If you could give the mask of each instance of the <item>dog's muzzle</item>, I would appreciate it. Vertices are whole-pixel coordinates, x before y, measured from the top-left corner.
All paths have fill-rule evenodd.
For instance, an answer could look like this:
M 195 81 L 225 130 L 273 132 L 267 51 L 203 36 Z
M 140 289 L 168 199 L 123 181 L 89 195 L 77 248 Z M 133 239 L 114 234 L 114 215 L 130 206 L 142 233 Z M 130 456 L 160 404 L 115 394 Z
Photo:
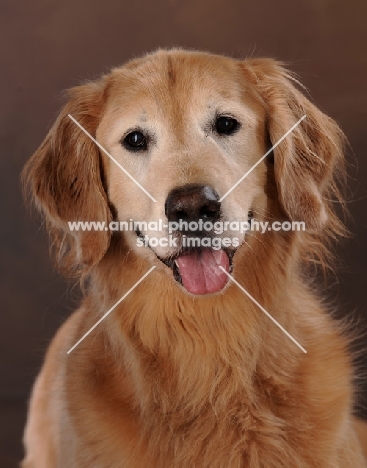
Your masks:
M 189 292 L 199 295 L 218 292 L 223 289 L 228 280 L 227 276 L 219 267 L 223 267 L 225 271 L 230 272 L 230 255 L 222 249 L 218 250 L 211 248 L 196 248 L 184 249 L 169 262 L 175 277 Z M 221 216 L 221 205 L 217 192 L 210 186 L 195 184 L 189 184 L 172 190 L 168 196 L 165 205 L 165 212 L 168 222 L 182 222 L 183 226 L 194 222 L 199 223 L 209 221 L 213 223 L 219 220 Z M 180 235 L 196 237 L 213 236 L 205 230 L 195 233 L 184 228 L 180 229 Z

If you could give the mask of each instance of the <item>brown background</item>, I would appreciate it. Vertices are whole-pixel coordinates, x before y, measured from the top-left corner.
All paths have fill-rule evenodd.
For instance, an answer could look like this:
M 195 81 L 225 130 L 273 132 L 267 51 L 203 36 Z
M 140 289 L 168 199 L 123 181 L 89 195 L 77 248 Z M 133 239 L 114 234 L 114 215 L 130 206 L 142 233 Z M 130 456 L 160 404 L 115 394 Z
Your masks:
M 61 106 L 60 91 L 89 78 L 93 78 L 130 58 L 160 47 L 180 46 L 243 57 L 250 55 L 274 57 L 287 62 L 298 73 L 319 106 L 340 123 L 348 138 L 355 155 L 351 168 L 349 204 L 354 220 L 349 223 L 356 236 L 345 244 L 339 254 L 343 255 L 345 268 L 339 275 L 339 281 L 332 277 L 329 295 L 335 297 L 343 315 L 362 317 L 361 324 L 366 323 L 367 225 L 365 216 L 367 168 L 366 156 L 367 90 L 366 72 L 367 68 L 367 2 L 363 0 L 279 0 L 275 1 L 215 0 L 196 0 L 75 1 L 36 0 L 25 2 L 2 0 L 0 4 L 2 39 L 0 43 L 1 143 L 0 175 L 1 203 L 0 382 L 0 467 L 14 467 L 21 456 L 21 434 L 25 416 L 26 399 L 48 343 L 59 325 L 75 306 L 78 294 L 54 272 L 49 261 L 46 236 L 37 217 L 31 217 L 24 206 L 20 192 L 19 174 L 24 163 L 41 142 Z

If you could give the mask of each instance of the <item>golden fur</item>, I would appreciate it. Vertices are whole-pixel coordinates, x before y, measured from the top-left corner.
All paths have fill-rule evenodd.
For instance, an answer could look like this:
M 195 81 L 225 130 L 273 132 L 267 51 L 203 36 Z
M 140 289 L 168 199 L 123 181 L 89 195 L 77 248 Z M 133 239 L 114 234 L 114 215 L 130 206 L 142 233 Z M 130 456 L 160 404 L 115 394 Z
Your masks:
M 34 388 L 25 435 L 26 454 L 23 468 L 178 468 L 271 467 L 359 468 L 366 467 L 352 414 L 354 396 L 353 375 L 347 340 L 333 321 L 309 278 L 314 263 L 326 268 L 330 260 L 329 241 L 344 233 L 330 200 L 342 200 L 337 181 L 343 178 L 343 136 L 337 125 L 313 105 L 297 88 L 297 83 L 279 63 L 268 59 L 251 59 L 243 61 L 201 53 L 177 50 L 161 51 L 130 62 L 98 80 L 70 90 L 70 98 L 46 138 L 24 169 L 24 180 L 46 220 L 58 266 L 65 274 L 81 277 L 86 296 L 80 308 L 65 323 L 52 342 Z M 69 232 L 67 221 L 153 220 L 164 216 L 164 202 L 170 190 L 188 183 L 211 184 L 221 196 L 305 113 L 308 117 L 274 150 L 274 163 L 264 160 L 221 204 L 228 219 L 244 218 L 251 206 L 258 219 L 305 220 L 307 232 L 270 232 L 247 235 L 234 255 L 233 275 L 305 349 L 306 355 L 276 327 L 236 285 L 230 282 L 220 293 L 197 296 L 190 294 L 173 279 L 172 271 L 156 258 L 173 253 L 166 249 L 137 248 L 134 232 Z M 157 142 L 149 157 L 125 152 L 119 142 L 124 132 L 138 124 L 154 130 Z M 240 129 L 227 143 L 217 140 L 204 129 L 214 112 L 231 112 L 243 123 Z M 88 131 L 157 199 L 155 204 L 67 117 L 69 113 Z M 68 356 L 67 352 L 123 294 L 132 287 L 153 264 L 157 268 Z M 357 424 L 363 434 L 363 423 Z

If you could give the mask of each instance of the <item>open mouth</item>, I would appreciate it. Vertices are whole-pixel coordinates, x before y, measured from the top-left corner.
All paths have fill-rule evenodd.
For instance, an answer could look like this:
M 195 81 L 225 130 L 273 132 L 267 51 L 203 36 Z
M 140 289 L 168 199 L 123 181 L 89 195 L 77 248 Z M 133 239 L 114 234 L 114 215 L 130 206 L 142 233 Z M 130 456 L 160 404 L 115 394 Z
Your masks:
M 229 279 L 227 273 L 232 273 L 233 265 L 233 257 L 237 248 L 227 248 L 217 249 L 206 247 L 182 248 L 175 254 L 165 258 L 160 257 L 148 244 L 148 246 L 163 264 L 172 270 L 174 279 L 184 287 L 189 292 L 196 295 L 202 295 L 220 292 L 225 286 Z M 248 222 L 251 223 L 253 216 L 252 209 L 248 214 Z M 144 239 L 143 235 L 139 230 L 135 230 L 136 234 L 139 238 Z
M 228 252 L 224 250 L 217 250 L 210 248 L 195 248 L 183 252 L 176 256 L 169 259 L 163 259 L 158 257 L 165 265 L 172 269 L 174 278 L 190 293 L 198 295 L 220 292 L 228 282 L 228 277 L 220 267 L 221 267 L 229 274 L 232 269 L 232 260 L 234 252 Z
M 232 262 L 235 250 L 229 249 L 197 248 L 186 248 L 181 250 L 177 253 L 167 258 L 163 258 L 159 256 L 151 249 L 159 260 L 165 265 L 172 270 L 174 279 L 184 287 L 189 292 L 196 295 L 202 295 L 219 292 L 224 288 L 228 281 L 228 277 L 226 273 L 231 273 L 233 267 Z M 142 236 L 141 231 L 135 231 L 138 237 Z M 221 266 L 225 272 L 220 268 Z

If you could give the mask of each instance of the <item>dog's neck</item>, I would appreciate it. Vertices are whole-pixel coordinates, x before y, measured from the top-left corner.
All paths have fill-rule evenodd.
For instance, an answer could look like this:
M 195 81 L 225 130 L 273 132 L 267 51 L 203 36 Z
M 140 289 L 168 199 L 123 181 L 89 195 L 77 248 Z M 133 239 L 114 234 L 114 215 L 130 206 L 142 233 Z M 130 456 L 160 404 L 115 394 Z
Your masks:
M 181 423 L 202 414 L 209 406 L 216 415 L 228 411 L 228 403 L 245 397 L 248 402 L 256 393 L 255 388 L 261 375 L 284 375 L 284 369 L 267 371 L 258 367 L 259 360 L 275 367 L 274 357 L 258 359 L 264 351 L 264 342 L 275 341 L 280 354 L 288 354 L 289 365 L 293 367 L 292 356 L 298 354 L 294 346 L 257 306 L 235 284 L 229 284 L 223 293 L 214 296 L 196 297 L 187 293 L 169 277 L 162 278 L 167 272 L 154 272 L 141 283 L 135 292 L 128 296 L 114 312 L 110 322 L 109 336 L 114 336 L 113 349 L 117 349 L 135 387 L 134 391 L 142 413 L 160 412 L 163 418 L 169 415 Z M 274 310 L 278 304 L 283 304 L 287 288 L 283 275 L 279 275 L 283 282 L 281 286 L 265 277 L 265 272 L 259 271 L 259 278 L 253 274 L 250 283 L 251 293 L 281 319 L 287 317 L 288 322 L 282 324 L 292 329 L 291 313 L 285 314 L 283 310 Z M 112 273 L 123 275 L 127 290 L 150 268 L 148 264 L 140 262 L 134 270 L 136 278 L 122 268 Z M 117 297 L 117 291 L 109 291 L 104 297 Z M 165 282 L 165 292 L 158 287 L 159 282 Z M 268 284 L 268 291 L 263 291 L 261 283 Z M 110 267 L 117 269 L 115 258 Z M 100 308 L 107 308 L 112 305 L 107 303 Z
M 275 457 L 282 460 L 285 426 L 292 446 L 297 447 L 298 427 L 289 426 L 289 414 L 306 431 L 312 417 L 311 402 L 315 402 L 316 411 L 323 411 L 318 403 L 323 397 L 315 385 L 308 386 L 306 392 L 299 378 L 304 353 L 234 284 L 229 284 L 222 294 L 200 297 L 190 295 L 168 278 L 162 276 L 168 272 L 161 270 L 148 276 L 113 312 L 101 325 L 104 343 L 109 339 L 111 352 L 109 371 L 105 378 L 114 380 L 114 388 L 123 390 L 114 397 L 128 403 L 135 413 L 143 443 L 149 445 L 149 452 L 156 454 L 157 466 L 167 466 L 165 460 L 171 459 L 178 463 L 188 452 L 184 447 L 190 446 L 190 458 L 185 466 L 194 466 L 200 457 L 210 457 L 207 466 L 214 466 L 209 453 L 218 453 L 219 446 L 224 454 L 220 466 L 226 466 L 228 453 L 233 455 L 233 461 L 227 466 L 239 466 L 239 459 L 247 466 L 257 466 L 250 455 L 244 461 L 243 454 L 250 454 L 255 443 L 259 454 L 264 447 Z M 272 268 L 253 268 L 251 278 L 246 276 L 246 261 L 236 263 L 234 274 L 249 281 L 244 286 L 282 325 L 294 338 L 312 340 L 311 336 L 318 331 L 310 328 L 304 311 L 299 311 L 299 303 L 308 303 L 307 314 L 314 314 L 317 308 L 301 281 L 287 272 L 280 253 L 266 259 L 272 263 Z M 115 259 L 107 266 L 111 275 L 121 274 L 123 290 L 111 290 L 116 281 L 105 282 L 109 275 L 104 271 L 95 277 L 95 295 L 92 299 L 100 311 L 106 310 L 137 282 L 149 268 L 147 262 L 136 262 L 133 271 L 127 271 Z M 314 364 L 321 358 L 313 351 Z M 292 281 L 292 297 L 286 294 Z M 289 456 L 296 461 L 298 456 L 295 452 Z M 164 293 L 159 283 L 166 285 Z M 276 268 L 284 269 L 281 275 Z
M 243 437 L 244 433 L 251 433 L 251 428 L 262 431 L 261 425 L 266 421 L 266 432 L 274 437 L 279 432 L 277 406 L 288 405 L 287 399 L 296 399 L 291 390 L 300 353 L 254 304 L 234 285 L 228 286 L 228 294 L 220 295 L 216 299 L 184 297 L 167 290 L 164 297 L 149 280 L 142 289 L 147 287 L 118 310 L 111 321 L 109 333 L 110 338 L 112 328 L 116 331 L 127 325 L 124 319 L 131 314 L 131 308 L 140 311 L 122 339 L 120 332 L 114 334 L 114 348 L 120 350 L 117 359 L 124 363 L 125 380 L 129 382 L 131 401 L 139 418 L 142 441 L 157 458 L 156 466 L 163 466 L 172 456 L 179 467 L 180 457 L 186 457 L 188 452 L 185 447 L 197 447 L 197 453 L 193 450 L 187 466 L 193 466 L 208 451 L 213 452 L 226 441 L 223 451 L 239 458 L 251 451 L 251 435 Z M 263 356 L 267 349 L 278 349 L 277 356 Z M 233 451 L 233 444 L 238 445 L 237 449 Z M 149 302 L 142 300 L 149 296 Z M 226 462 L 224 457 L 221 467 Z M 270 340 L 276 343 L 269 345 Z

